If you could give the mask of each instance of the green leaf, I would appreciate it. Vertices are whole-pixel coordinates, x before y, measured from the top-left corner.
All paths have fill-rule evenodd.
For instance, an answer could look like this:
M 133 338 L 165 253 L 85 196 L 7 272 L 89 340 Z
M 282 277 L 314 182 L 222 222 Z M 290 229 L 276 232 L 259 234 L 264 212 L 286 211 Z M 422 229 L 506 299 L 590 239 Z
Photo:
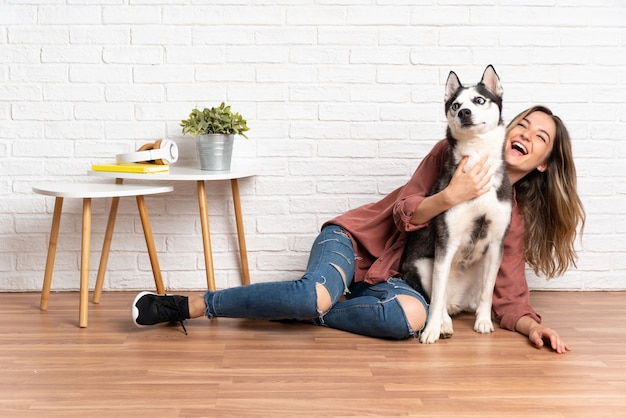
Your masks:
M 186 120 L 182 120 L 180 124 L 184 135 L 188 134 L 194 137 L 204 134 L 236 134 L 248 138 L 244 133 L 248 131 L 247 121 L 238 113 L 232 113 L 230 104 L 227 107 L 223 101 L 218 107 L 200 109 L 193 109 Z

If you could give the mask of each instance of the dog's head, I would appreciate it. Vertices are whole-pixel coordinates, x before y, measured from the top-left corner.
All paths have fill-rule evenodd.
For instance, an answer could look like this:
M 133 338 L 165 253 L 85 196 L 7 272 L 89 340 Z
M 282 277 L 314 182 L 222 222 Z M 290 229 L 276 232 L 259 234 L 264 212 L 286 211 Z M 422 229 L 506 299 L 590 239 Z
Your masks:
M 501 115 L 503 90 L 498 75 L 490 64 L 485 70 L 479 83 L 472 86 L 463 86 L 455 73 L 451 71 L 446 82 L 445 105 L 445 111 L 451 135 L 458 140 L 464 137 L 479 135 L 495 128 L 502 123 Z

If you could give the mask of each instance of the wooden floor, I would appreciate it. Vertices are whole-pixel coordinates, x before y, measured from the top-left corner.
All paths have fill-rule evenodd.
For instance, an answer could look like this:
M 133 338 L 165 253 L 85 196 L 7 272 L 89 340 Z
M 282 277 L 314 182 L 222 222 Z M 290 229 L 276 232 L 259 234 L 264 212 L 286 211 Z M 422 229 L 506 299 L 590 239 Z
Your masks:
M 415 341 L 389 341 L 373 339 L 309 325 L 228 319 L 187 321 L 188 337 L 178 327 L 165 325 L 138 329 L 132 323 L 128 312 L 135 293 L 105 292 L 100 305 L 90 305 L 89 328 L 78 329 L 78 293 L 52 293 L 48 312 L 38 311 L 38 293 L 0 293 L 0 417 L 435 417 L 626 417 L 626 293 L 532 292 L 532 302 L 548 324 L 558 330 L 574 350 L 563 356 L 546 349 L 534 349 L 520 334 L 499 330 L 488 336 L 473 333 L 471 314 L 455 318 L 455 336 L 430 346 Z

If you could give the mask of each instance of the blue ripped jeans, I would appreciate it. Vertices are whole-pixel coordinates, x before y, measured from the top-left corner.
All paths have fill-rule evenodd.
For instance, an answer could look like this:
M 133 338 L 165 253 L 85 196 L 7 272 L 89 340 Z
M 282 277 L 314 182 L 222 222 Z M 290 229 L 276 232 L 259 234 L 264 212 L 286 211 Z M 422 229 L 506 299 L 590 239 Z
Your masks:
M 422 296 L 401 279 L 396 278 L 374 285 L 369 285 L 362 282 L 353 284 L 355 255 L 352 242 L 342 228 L 330 224 L 322 230 L 313 244 L 306 271 L 300 280 L 259 283 L 216 291 L 206 291 L 205 298 L 207 308 L 205 313 L 209 318 L 222 317 L 274 320 L 312 320 L 314 324 L 379 338 L 403 339 L 417 336 L 417 330 L 412 329 L 397 299 L 398 294 L 414 296 L 422 303 L 428 312 L 428 306 Z M 317 293 L 316 286 L 320 282 L 329 292 L 332 302 L 331 310 L 320 312 L 317 305 Z M 345 283 L 341 271 L 345 277 Z

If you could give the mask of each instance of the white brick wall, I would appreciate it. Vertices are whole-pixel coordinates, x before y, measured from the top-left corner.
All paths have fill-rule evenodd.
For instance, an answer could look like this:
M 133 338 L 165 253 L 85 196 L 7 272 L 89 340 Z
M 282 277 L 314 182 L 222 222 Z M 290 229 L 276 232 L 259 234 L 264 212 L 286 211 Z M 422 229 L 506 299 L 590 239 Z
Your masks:
M 376 200 L 405 182 L 429 148 L 444 135 L 443 86 L 449 70 L 455 70 L 465 82 L 476 82 L 487 63 L 496 67 L 505 87 L 505 120 L 531 104 L 547 104 L 566 121 L 573 137 L 581 192 L 588 217 L 578 268 L 551 282 L 528 274 L 532 288 L 571 289 L 626 289 L 626 193 L 624 163 L 626 159 L 626 3 L 622 0 L 568 0 L 520 2 L 512 0 L 165 0 L 157 2 L 142 0 L 67 2 L 0 0 L 0 291 L 40 290 L 54 199 L 32 194 L 31 184 L 54 179 L 81 180 L 92 163 L 109 161 L 114 155 L 160 137 L 179 142 L 186 164 L 196 164 L 193 140 L 181 136 L 179 123 L 194 106 L 213 106 L 225 100 L 249 120 L 251 140 L 237 139 L 235 160 L 255 159 L 260 175 L 240 182 L 252 282 L 298 278 L 305 265 L 310 244 L 322 222 L 355 206 Z M 176 183 L 174 195 L 146 198 L 165 282 L 169 289 L 202 289 L 205 285 L 204 263 L 194 185 Z M 107 275 L 106 289 L 136 289 L 152 287 L 149 263 L 134 200 L 122 200 Z M 218 288 L 239 284 L 237 244 L 228 182 L 209 185 L 211 224 Z M 66 200 L 53 285 L 57 289 L 77 289 L 80 252 L 80 202 Z M 92 248 L 92 285 L 95 277 L 109 202 L 95 201 Z

